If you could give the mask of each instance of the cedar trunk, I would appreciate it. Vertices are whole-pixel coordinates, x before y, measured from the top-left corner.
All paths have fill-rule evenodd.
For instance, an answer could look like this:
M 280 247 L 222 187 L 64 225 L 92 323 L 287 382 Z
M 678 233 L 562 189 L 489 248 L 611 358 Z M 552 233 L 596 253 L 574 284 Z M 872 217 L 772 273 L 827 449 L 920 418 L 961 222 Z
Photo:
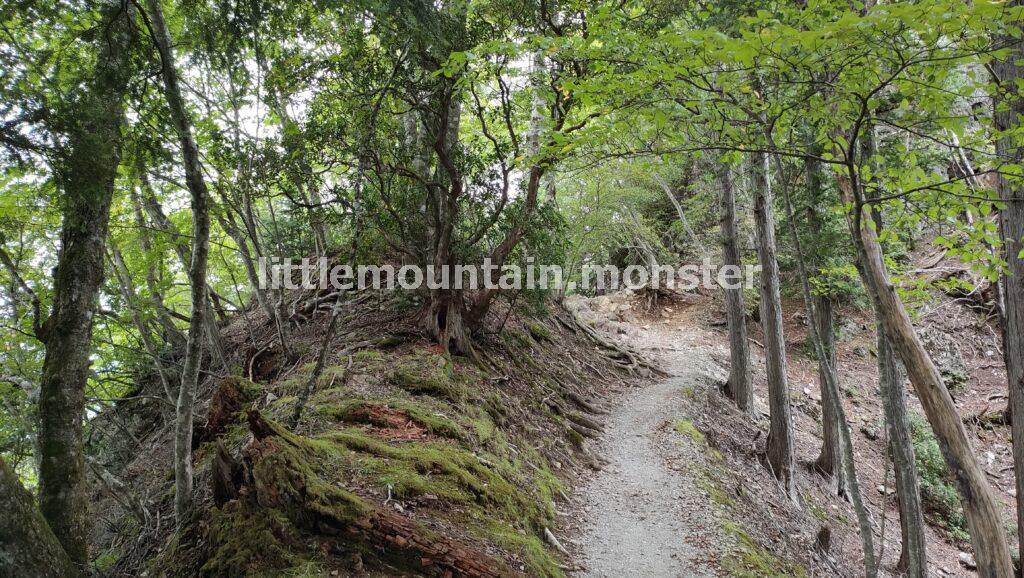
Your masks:
M 753 412 L 753 391 L 751 379 L 750 356 L 743 291 L 742 287 L 733 289 L 724 288 L 730 350 L 730 373 L 726 387 L 726 393 L 737 405 L 740 410 L 749 414 Z M 739 247 L 739 239 L 737 218 L 735 208 L 735 186 L 731 167 L 723 162 L 719 174 L 719 181 L 722 192 L 721 223 L 723 266 L 743 267 Z
M 1013 575 L 1007 540 L 993 494 L 978 463 L 957 410 L 939 372 L 916 334 L 909 316 L 886 271 L 879 242 L 874 228 L 867 223 L 873 218 L 865 207 L 859 217 L 855 212 L 850 215 L 851 228 L 865 285 L 892 346 L 902 360 L 938 442 L 960 496 L 974 547 L 979 576 L 997 578 Z M 853 193 L 857 185 L 850 185 L 857 176 L 856 167 L 848 166 L 849 178 L 839 179 L 845 202 L 856 204 Z
M 836 495 L 845 495 L 847 483 L 841 466 L 839 420 L 834 409 L 836 405 L 832 399 L 834 392 L 827 384 L 830 377 L 838 384 L 834 337 L 834 315 L 833 304 L 829 295 L 812 295 L 814 318 L 809 321 L 815 323 L 825 359 L 818 359 L 819 386 L 821 397 L 823 441 L 819 455 L 814 464 L 818 471 L 833 478 Z M 815 272 L 824 267 L 823 224 L 818 208 L 826 199 L 821 164 L 817 159 L 821 155 L 822 147 L 815 142 L 809 130 L 806 139 L 811 156 L 804 161 L 805 176 L 807 183 L 807 220 L 812 239 L 809 257 Z
M 879 385 L 884 415 L 895 472 L 897 496 L 900 515 L 902 544 L 901 553 L 897 566 L 911 577 L 927 576 L 927 565 L 923 516 L 915 458 L 903 385 L 905 378 L 881 321 L 882 312 L 876 310 L 877 353 L 879 376 Z M 877 142 L 874 124 L 868 123 L 861 144 L 862 159 L 873 163 L 877 153 Z M 881 209 L 874 205 L 870 212 L 876 234 L 884 228 Z M 877 193 L 877 188 L 864 187 L 866 197 L 873 198 Z
M 1000 174 L 997 183 L 998 194 L 1005 204 L 1000 213 L 1000 231 L 1004 241 L 1003 257 L 1007 264 L 1002 286 L 1005 310 L 1004 341 L 1004 354 L 1007 370 L 1009 392 L 1014 464 L 1016 475 L 1017 526 L 1019 535 L 1024 537 L 1024 420 L 1018 417 L 1024 415 L 1024 259 L 1024 189 L 1019 180 L 1012 183 L 1006 175 Z M 1019 129 L 1021 117 L 1024 113 L 1024 102 L 1017 84 L 1024 76 L 1024 68 L 1018 64 L 1024 56 L 1024 44 L 1012 37 L 1002 37 L 999 44 L 1013 47 L 1006 60 L 993 62 L 993 70 L 999 83 L 995 104 L 994 120 L 996 129 L 1000 136 L 996 142 L 997 156 L 1011 166 L 1019 166 L 1024 160 L 1024 149 L 1010 136 L 1002 136 L 1003 132 Z M 1024 561 L 1024 539 L 1020 539 L 1020 553 Z M 1021 2 L 1016 0 L 1008 5 L 1020 6 Z
M 832 302 L 826 295 L 813 296 L 814 308 L 816 317 L 813 321 L 816 325 L 822 348 L 827 359 L 818 359 L 819 386 L 822 400 L 822 445 L 819 455 L 814 464 L 815 468 L 822 473 L 834 477 L 834 488 L 837 495 L 842 495 L 846 492 L 844 476 L 840 467 L 839 422 L 834 410 L 835 405 L 832 399 L 834 393 L 826 384 L 829 378 L 827 371 L 837 371 L 834 338 L 834 314 Z
M 768 463 L 773 473 L 782 483 L 791 498 L 795 498 L 792 422 L 786 366 L 786 357 L 775 236 L 775 222 L 773 212 L 773 197 L 769 179 L 768 154 L 760 153 L 753 157 L 756 163 L 753 168 L 755 195 L 755 216 L 758 245 L 757 249 L 761 273 L 760 296 L 760 314 L 764 335 L 770 417 L 770 428 L 766 447 Z
M 918 476 L 912 442 L 904 389 L 904 376 L 880 322 L 877 328 L 877 346 L 880 389 L 890 449 L 894 465 L 896 489 L 900 516 L 902 543 L 901 554 L 897 567 L 911 577 L 916 578 L 927 576 L 927 562 L 923 512 L 918 481 Z

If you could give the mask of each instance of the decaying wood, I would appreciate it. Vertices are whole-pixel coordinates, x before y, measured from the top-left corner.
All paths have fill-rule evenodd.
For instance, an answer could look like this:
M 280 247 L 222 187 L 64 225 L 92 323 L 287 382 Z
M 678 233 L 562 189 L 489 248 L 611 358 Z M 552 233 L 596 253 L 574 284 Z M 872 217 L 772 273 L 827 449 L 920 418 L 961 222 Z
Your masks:
M 387 507 L 373 507 L 369 513 L 355 521 L 339 519 L 327 513 L 321 508 L 308 507 L 303 503 L 288 503 L 288 507 L 308 510 L 300 517 L 314 530 L 327 536 L 337 536 L 340 540 L 363 543 L 369 547 L 385 551 L 388 558 L 404 561 L 414 560 L 414 570 L 433 576 L 465 576 L 471 578 L 501 577 L 511 575 L 502 563 L 472 546 L 448 537 L 441 533 L 426 532 L 414 520 Z M 248 424 L 256 440 L 247 452 L 255 460 L 265 459 L 276 451 L 276 444 L 291 443 L 278 436 L 273 426 L 257 411 L 249 411 Z M 278 503 L 287 499 L 281 489 L 258 483 L 248 489 L 256 494 L 255 498 L 261 506 L 286 505 Z

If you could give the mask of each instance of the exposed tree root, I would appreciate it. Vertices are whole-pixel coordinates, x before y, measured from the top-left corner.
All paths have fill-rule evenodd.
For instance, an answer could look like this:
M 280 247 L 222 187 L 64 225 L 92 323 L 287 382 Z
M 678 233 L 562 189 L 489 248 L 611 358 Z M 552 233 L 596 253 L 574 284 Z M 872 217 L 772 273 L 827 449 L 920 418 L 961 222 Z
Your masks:
M 577 335 L 581 334 L 604 350 L 602 354 L 622 368 L 634 374 L 666 376 L 669 375 L 652 362 L 648 360 L 641 354 L 626 346 L 614 342 L 606 338 L 586 323 L 579 320 L 576 315 L 568 310 L 564 310 L 567 315 L 557 311 L 554 315 L 555 319 L 564 327 Z

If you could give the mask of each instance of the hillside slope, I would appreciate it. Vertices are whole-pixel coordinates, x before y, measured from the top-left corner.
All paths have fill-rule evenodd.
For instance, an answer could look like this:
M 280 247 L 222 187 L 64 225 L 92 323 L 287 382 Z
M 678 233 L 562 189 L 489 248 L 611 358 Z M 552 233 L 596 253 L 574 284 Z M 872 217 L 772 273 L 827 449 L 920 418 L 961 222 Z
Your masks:
M 311 394 L 297 426 L 289 427 L 299 397 L 308 386 L 329 314 L 320 294 L 297 295 L 295 311 L 307 310 L 308 319 L 295 317 L 291 346 L 300 357 L 285 361 L 274 344 L 273 331 L 257 309 L 250 309 L 222 330 L 238 369 L 233 375 L 210 374 L 204 379 L 197 423 L 195 464 L 201 507 L 181 539 L 173 537 L 172 411 L 159 401 L 154 376 L 143 377 L 136 394 L 93 421 L 99 468 L 107 480 L 93 479 L 95 509 L 100 515 L 93 537 L 99 565 L 109 576 L 218 575 L 383 575 L 406 574 L 487 576 L 506 575 L 556 576 L 562 573 L 556 547 L 556 503 L 569 493 L 571 474 L 587 464 L 598 466 L 586 439 L 599 436 L 605 393 L 649 371 L 627 352 L 606 347 L 558 306 L 534 319 L 496 312 L 495 329 L 480 342 L 476 358 L 452 357 L 420 337 L 415 328 L 415 304 L 397 295 L 360 295 L 349 304 L 323 373 L 311 386 Z

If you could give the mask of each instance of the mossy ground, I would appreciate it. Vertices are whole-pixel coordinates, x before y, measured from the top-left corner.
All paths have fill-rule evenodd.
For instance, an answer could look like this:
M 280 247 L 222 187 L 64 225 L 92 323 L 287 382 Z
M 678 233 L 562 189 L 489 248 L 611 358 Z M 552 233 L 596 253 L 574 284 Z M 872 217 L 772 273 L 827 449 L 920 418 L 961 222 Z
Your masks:
M 722 530 L 735 539 L 735 549 L 733 553 L 722 561 L 722 568 L 736 578 L 803 578 L 809 576 L 802 566 L 782 560 L 761 546 L 753 539 L 736 523 L 728 519 L 722 522 Z
M 365 349 L 324 369 L 295 433 L 283 427 L 314 370 L 312 364 L 298 365 L 273 385 L 252 385 L 275 394 L 260 406 L 275 430 L 275 436 L 257 443 L 272 445 L 274 450 L 252 461 L 251 476 L 260 504 L 238 499 L 208 510 L 201 573 L 208 575 L 316 575 L 338 563 L 324 557 L 322 520 L 354 523 L 388 502 L 403 503 L 419 518 L 432 519 L 430 532 L 442 527 L 448 533 L 491 544 L 508 555 L 531 576 L 561 576 L 556 556 L 542 538 L 544 527 L 554 527 L 554 499 L 563 489 L 543 454 L 508 436 L 508 398 L 489 387 L 489 377 L 476 363 L 437 352 L 434 348 L 402 346 L 394 350 Z M 242 414 L 218 438 L 235 453 L 250 451 L 253 438 Z M 511 340 L 521 347 L 553 339 L 549 329 L 539 324 Z M 198 451 L 197 472 L 211 467 L 214 443 L 207 443 Z M 345 548 L 373 559 L 383 553 L 351 543 Z M 417 434 L 408 438 L 388 437 L 392 430 L 404 428 Z M 162 569 L 175 569 L 174 554 L 162 557 Z M 247 409 L 258 395 L 246 395 Z M 402 567 L 402 561 L 386 560 L 393 567 Z
M 463 401 L 467 396 L 467 382 L 473 378 L 472 371 L 465 366 L 457 367 L 449 356 L 433 353 L 428 350 L 409 355 L 397 361 L 397 365 L 391 370 L 389 378 L 392 383 L 412 393 L 435 396 L 456 403 Z

